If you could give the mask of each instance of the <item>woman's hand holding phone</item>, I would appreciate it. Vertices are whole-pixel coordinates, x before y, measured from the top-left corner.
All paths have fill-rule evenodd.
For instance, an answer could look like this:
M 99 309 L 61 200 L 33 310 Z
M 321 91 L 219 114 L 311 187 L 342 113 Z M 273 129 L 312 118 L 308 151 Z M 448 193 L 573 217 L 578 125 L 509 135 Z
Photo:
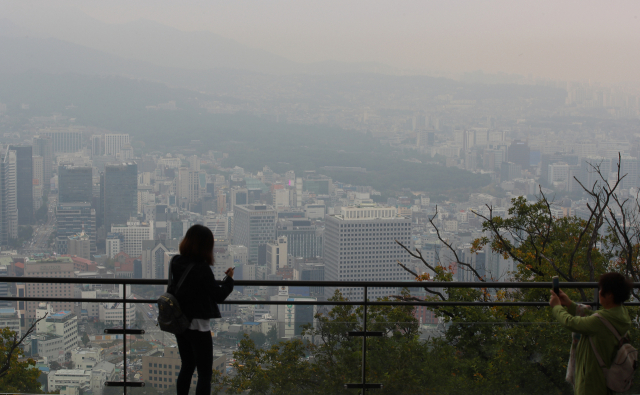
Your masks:
M 228 277 L 233 278 L 234 274 L 234 268 L 228 268 L 225 272 L 225 273 Z

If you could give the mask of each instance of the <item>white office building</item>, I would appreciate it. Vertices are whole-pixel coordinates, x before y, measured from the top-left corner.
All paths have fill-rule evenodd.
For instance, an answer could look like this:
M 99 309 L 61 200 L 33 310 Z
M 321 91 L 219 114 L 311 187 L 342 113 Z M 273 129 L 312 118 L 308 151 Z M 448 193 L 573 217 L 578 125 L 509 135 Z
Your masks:
M 104 134 L 104 151 L 105 155 L 111 156 L 115 156 L 120 153 L 123 146 L 130 144 L 130 139 L 129 134 Z
M 38 323 L 36 327 L 36 334 L 51 334 L 63 337 L 64 341 L 64 348 L 65 352 L 76 348 L 80 341 L 78 334 L 78 328 L 77 317 L 74 313 L 67 311 L 53 312 L 51 305 L 46 305 L 41 302 L 36 312 L 36 318 L 42 317 L 47 314 L 46 318 Z
M 99 309 L 99 321 L 105 323 L 109 325 L 117 325 L 123 323 L 123 305 L 120 303 L 101 303 Z M 126 315 L 127 323 L 131 323 L 135 322 L 136 314 L 136 308 L 135 304 L 127 304 Z
M 266 260 L 267 266 L 269 270 L 269 274 L 276 274 L 278 270 L 288 265 L 288 256 L 287 251 L 288 247 L 287 242 L 287 236 L 280 236 L 275 240 L 271 241 L 266 244 Z
M 227 215 L 219 214 L 208 210 L 206 218 L 204 216 L 204 226 L 210 229 L 213 233 L 216 239 L 227 239 L 229 235 L 229 220 Z
M 123 238 L 123 244 L 121 250 L 123 251 L 132 257 L 139 257 L 142 253 L 142 242 L 146 240 L 154 240 L 154 225 L 153 221 L 145 222 L 132 221 L 127 223 L 126 225 L 111 225 L 111 232 L 122 234 Z
M 397 262 L 410 266 L 410 256 L 394 241 L 396 240 L 411 248 L 411 219 L 398 215 L 395 207 L 344 207 L 339 215 L 326 215 L 324 254 L 325 264 L 325 281 L 408 281 L 414 279 Z M 368 291 L 371 298 L 384 297 L 397 292 L 396 288 L 373 288 Z M 362 288 L 345 288 L 339 290 L 347 297 L 361 297 L 363 293 Z

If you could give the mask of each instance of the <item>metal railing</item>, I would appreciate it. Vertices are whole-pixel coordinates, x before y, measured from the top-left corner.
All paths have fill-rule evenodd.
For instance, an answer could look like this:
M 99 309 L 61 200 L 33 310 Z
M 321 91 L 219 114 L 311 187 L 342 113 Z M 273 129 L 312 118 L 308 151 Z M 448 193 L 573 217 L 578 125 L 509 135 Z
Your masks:
M 363 306 L 363 332 L 349 332 L 348 336 L 358 336 L 363 338 L 362 355 L 362 375 L 360 383 L 345 384 L 345 388 L 369 389 L 382 388 L 382 384 L 366 383 L 366 347 L 367 337 L 382 335 L 378 332 L 367 332 L 367 306 L 472 306 L 485 307 L 502 306 L 543 307 L 548 306 L 548 302 L 508 302 L 414 301 L 372 301 L 368 300 L 368 289 L 373 288 L 426 288 L 433 289 L 442 288 L 511 289 L 552 289 L 552 282 L 436 282 L 398 281 L 296 281 L 278 280 L 274 281 L 258 280 L 235 280 L 235 286 L 281 286 L 351 288 L 363 288 L 362 300 L 316 301 L 227 300 L 221 305 L 322 305 L 331 306 L 344 305 Z M 158 299 L 127 299 L 125 291 L 122 298 L 70 298 L 48 297 L 16 297 L 0 296 L 0 300 L 11 301 L 46 302 L 123 303 L 123 328 L 104 329 L 106 334 L 123 334 L 124 376 L 123 382 L 106 382 L 105 386 L 121 386 L 127 395 L 127 387 L 142 387 L 145 383 L 127 381 L 127 360 L 126 356 L 127 334 L 145 334 L 142 329 L 127 329 L 126 314 L 127 304 L 155 304 Z M 104 279 L 28 277 L 1 277 L 0 282 L 11 283 L 83 284 L 121 285 L 125 286 L 129 285 L 167 285 L 167 279 L 140 279 L 118 278 Z M 559 285 L 562 289 L 598 289 L 598 282 L 566 282 Z M 594 293 L 594 301 L 581 303 L 598 307 L 597 293 Z M 640 306 L 640 302 L 629 302 L 625 306 Z M 634 283 L 633 288 L 640 288 L 640 283 Z

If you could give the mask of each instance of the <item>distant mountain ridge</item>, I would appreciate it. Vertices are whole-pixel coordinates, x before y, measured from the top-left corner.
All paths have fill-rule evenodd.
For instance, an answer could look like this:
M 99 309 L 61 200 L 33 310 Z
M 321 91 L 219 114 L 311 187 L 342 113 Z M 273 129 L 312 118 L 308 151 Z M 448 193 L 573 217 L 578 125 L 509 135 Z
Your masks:
M 292 61 L 284 57 L 259 49 L 251 48 L 235 41 L 206 31 L 185 32 L 150 20 L 141 20 L 120 24 L 108 24 L 85 16 L 81 17 L 76 16 L 57 26 L 57 33 L 52 37 L 45 27 L 31 31 L 18 25 L 7 19 L 0 19 L 0 36 L 18 38 L 28 36 L 32 38 L 55 39 L 135 62 L 143 62 L 164 68 L 205 71 L 216 69 L 242 70 L 260 73 L 277 75 L 292 74 L 336 74 L 348 72 L 372 72 L 390 74 L 397 74 L 397 69 L 375 62 L 361 62 L 351 63 L 330 61 L 305 64 Z

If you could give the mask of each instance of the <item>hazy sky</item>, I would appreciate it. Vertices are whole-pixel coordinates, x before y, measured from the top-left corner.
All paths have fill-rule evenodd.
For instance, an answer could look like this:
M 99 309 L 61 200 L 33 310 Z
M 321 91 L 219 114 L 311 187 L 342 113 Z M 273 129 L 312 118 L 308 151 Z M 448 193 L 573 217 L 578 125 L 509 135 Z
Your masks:
M 299 62 L 311 62 L 328 60 L 349 61 L 376 61 L 406 70 L 427 71 L 431 70 L 504 72 L 564 79 L 592 79 L 598 81 L 640 81 L 640 1 L 450 1 L 303 0 L 299 1 L 269 0 L 198 1 L 194 0 L 171 1 L 167 0 L 43 1 L 20 0 L 14 2 L 0 1 L 5 17 L 24 23 L 34 23 L 62 11 L 68 16 L 80 11 L 105 22 L 120 23 L 143 19 L 149 19 L 183 30 L 207 30 L 252 47 L 263 49 Z

